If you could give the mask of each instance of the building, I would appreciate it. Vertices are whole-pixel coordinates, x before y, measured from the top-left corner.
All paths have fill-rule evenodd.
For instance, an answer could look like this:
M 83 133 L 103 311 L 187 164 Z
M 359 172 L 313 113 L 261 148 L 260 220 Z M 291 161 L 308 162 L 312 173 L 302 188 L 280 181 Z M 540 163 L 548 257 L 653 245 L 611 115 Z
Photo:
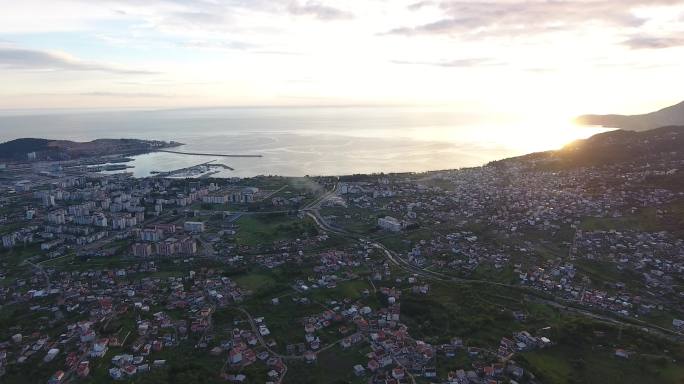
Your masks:
M 230 200 L 230 196 L 228 195 L 208 195 L 210 196 L 205 196 L 202 198 L 202 202 L 208 204 L 227 204 Z
M 108 221 L 106 216 L 102 213 L 96 213 L 93 217 L 93 225 L 100 227 L 107 227 L 108 225 Z
M 176 254 L 178 250 L 178 241 L 174 238 L 169 238 L 156 244 L 156 250 L 158 255 L 163 256 L 172 256 Z
M 175 233 L 176 231 L 176 226 L 173 224 L 158 224 L 153 227 L 156 229 L 162 230 L 165 234 Z
M 42 201 L 43 207 L 44 207 L 48 208 L 53 207 L 56 205 L 55 200 L 55 196 L 47 194 L 45 194 L 44 196 L 43 194 Z
M 197 247 L 196 242 L 193 238 L 189 237 L 186 237 L 179 242 L 178 247 L 179 252 L 184 255 L 195 255 L 197 252 Z
M 108 339 L 103 339 L 96 342 L 94 343 L 91 350 L 89 354 L 91 357 L 98 358 L 104 357 L 108 350 Z
M 122 215 L 112 218 L 112 228 L 115 230 L 123 230 L 127 228 L 131 228 L 137 226 L 137 219 L 129 214 Z
M 184 230 L 190 232 L 197 233 L 204 232 L 205 230 L 205 224 L 202 222 L 185 222 L 184 225 Z
M 7 248 L 11 248 L 15 246 L 16 244 L 16 235 L 13 233 L 6 235 L 2 236 L 2 239 L 3 247 Z
M 152 256 L 153 250 L 152 245 L 148 243 L 137 243 L 132 246 L 133 255 L 136 257 L 148 257 Z
M 59 354 L 60 350 L 56 348 L 53 348 L 49 350 L 43 360 L 45 363 L 49 363 L 50 362 Z
M 393 232 L 398 232 L 402 230 L 402 223 L 398 220 L 395 218 L 390 216 L 386 216 L 386 217 L 378 219 L 378 226 L 384 230 L 390 231 Z
M 161 240 L 163 236 L 164 232 L 163 230 L 159 229 L 153 229 L 147 228 L 140 231 L 140 238 L 142 241 L 151 242 L 157 242 Z
M 47 221 L 52 224 L 59 225 L 65 224 L 66 222 L 66 213 L 63 209 L 59 209 L 59 210 L 52 211 L 48 213 L 47 217 Z
M 51 241 L 45 242 L 41 244 L 41 250 L 46 251 L 50 250 L 64 244 L 64 239 L 56 239 Z
M 48 384 L 57 384 L 62 383 L 64 378 L 65 378 L 65 374 L 62 370 L 59 370 L 48 380 Z
M 15 191 L 20 192 L 27 192 L 31 190 L 31 182 L 28 180 L 22 180 L 17 182 L 16 182 L 14 186 Z

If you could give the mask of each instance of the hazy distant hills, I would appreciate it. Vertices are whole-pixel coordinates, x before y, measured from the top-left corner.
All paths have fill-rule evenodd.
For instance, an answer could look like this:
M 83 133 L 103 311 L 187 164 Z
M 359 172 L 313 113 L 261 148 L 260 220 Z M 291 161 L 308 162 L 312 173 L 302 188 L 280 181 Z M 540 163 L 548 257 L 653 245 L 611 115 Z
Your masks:
M 78 142 L 63 140 L 55 140 L 31 138 L 20 138 L 0 144 L 0 159 L 9 160 L 27 160 L 30 153 L 35 154 L 35 160 L 64 160 L 85 157 L 119 154 L 135 154 L 178 145 L 178 143 L 169 143 L 161 141 L 130 139 L 99 139 L 87 142 Z
M 0 158 L 8 159 L 19 158 L 25 158 L 27 153 L 34 152 L 43 152 L 49 150 L 49 145 L 52 140 L 32 138 L 22 138 L 3 143 L 0 143 Z
M 684 160 L 684 126 L 670 126 L 639 132 L 633 131 L 619 130 L 595 135 L 587 139 L 574 141 L 559 150 L 536 153 L 492 163 L 494 165 L 505 165 L 521 161 L 524 163 L 546 168 L 564 169 L 578 167 L 597 166 L 627 163 L 637 163 L 641 165 L 653 164 L 661 161 Z M 684 175 L 684 169 L 680 173 Z
M 671 157 L 684 158 L 684 126 L 668 126 L 640 132 L 621 130 L 596 135 L 587 139 L 574 141 L 557 151 L 553 151 L 554 155 L 566 163 L 581 165 L 599 165 L 644 159 L 644 163 L 663 157 Z
M 684 101 L 676 105 L 671 106 L 655 112 L 641 115 L 584 115 L 577 118 L 576 122 L 585 125 L 593 125 L 637 131 L 642 131 L 665 126 L 684 126 Z

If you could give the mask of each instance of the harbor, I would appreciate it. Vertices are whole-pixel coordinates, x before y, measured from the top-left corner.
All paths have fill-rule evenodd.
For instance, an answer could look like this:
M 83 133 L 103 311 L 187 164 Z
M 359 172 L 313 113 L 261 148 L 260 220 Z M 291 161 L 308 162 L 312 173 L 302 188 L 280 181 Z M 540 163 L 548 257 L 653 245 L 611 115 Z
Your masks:
M 215 168 L 220 168 L 232 171 L 235 169 L 222 163 L 215 163 L 216 159 L 211 161 L 170 171 L 160 172 L 162 171 L 153 171 L 150 173 L 156 177 L 173 177 L 178 178 L 193 177 L 206 178 L 221 171 Z

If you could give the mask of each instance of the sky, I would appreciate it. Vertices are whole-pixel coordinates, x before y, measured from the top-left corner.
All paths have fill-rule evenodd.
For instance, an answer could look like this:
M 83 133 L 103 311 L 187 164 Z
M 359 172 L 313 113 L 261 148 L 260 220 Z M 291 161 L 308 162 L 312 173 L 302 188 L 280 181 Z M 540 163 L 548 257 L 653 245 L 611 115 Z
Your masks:
M 684 100 L 684 0 L 476 0 L 472 1 L 408 0 L 0 0 L 0 109 L 87 108 L 167 108 L 221 106 L 406 105 L 444 105 L 464 110 L 497 113 L 518 112 L 567 116 L 585 113 L 643 113 Z

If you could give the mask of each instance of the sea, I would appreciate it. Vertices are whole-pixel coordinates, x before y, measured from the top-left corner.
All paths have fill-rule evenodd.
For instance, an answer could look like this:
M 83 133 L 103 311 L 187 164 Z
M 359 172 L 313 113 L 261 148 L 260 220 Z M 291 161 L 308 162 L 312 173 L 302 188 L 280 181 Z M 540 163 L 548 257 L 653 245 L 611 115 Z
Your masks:
M 362 173 L 421 172 L 483 165 L 491 161 L 537 151 L 555 149 L 572 140 L 588 137 L 605 129 L 573 126 L 565 123 L 527 126 L 524 120 L 514 116 L 470 113 L 446 107 L 282 107 L 214 108 L 161 110 L 64 110 L 0 111 L 0 142 L 27 137 L 83 141 L 101 138 L 130 138 L 175 141 L 185 144 L 173 150 L 201 153 L 241 155 L 263 155 L 256 158 L 235 158 L 158 153 L 135 156 L 128 171 L 141 178 L 155 172 L 164 172 L 212 161 L 234 168 L 221 170 L 215 177 L 249 177 L 257 175 L 303 176 L 308 175 L 344 175 Z

